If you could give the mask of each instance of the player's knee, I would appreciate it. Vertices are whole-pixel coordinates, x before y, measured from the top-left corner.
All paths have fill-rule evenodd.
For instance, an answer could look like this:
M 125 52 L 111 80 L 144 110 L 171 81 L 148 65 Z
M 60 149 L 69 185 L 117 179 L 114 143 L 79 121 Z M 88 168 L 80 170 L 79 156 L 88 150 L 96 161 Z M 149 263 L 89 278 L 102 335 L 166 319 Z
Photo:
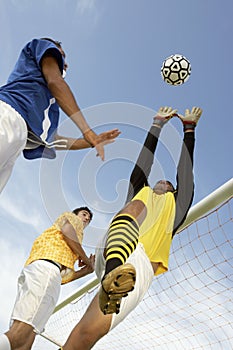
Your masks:
M 89 349 L 89 347 L 93 345 L 97 340 L 98 339 L 98 335 L 90 329 L 88 329 L 84 328 L 86 329 L 82 329 L 80 333 L 80 337 L 83 348 L 84 349 Z
M 88 350 L 92 348 L 97 341 L 105 335 L 101 330 L 98 330 L 90 326 L 91 327 L 82 327 L 78 330 L 78 334 L 76 331 L 75 337 L 71 337 L 70 341 L 70 343 L 68 339 L 67 345 L 71 345 L 72 350 Z

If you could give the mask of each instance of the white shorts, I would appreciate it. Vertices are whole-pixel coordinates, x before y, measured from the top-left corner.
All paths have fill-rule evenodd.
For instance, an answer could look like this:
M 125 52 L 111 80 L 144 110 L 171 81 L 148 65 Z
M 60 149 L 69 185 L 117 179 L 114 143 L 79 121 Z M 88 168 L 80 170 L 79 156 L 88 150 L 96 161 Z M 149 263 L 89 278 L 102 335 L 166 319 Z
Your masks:
M 112 320 L 110 330 L 117 326 L 130 312 L 136 308 L 136 307 L 141 301 L 148 290 L 152 282 L 154 276 L 154 272 L 150 261 L 145 252 L 144 247 L 140 242 L 134 251 L 127 260 L 127 262 L 132 264 L 136 270 L 136 281 L 135 286 L 133 291 L 129 293 L 127 297 L 122 298 L 119 314 L 112 314 Z M 105 266 L 106 262 L 103 256 L 103 248 L 96 248 L 96 258 L 95 271 L 99 280 L 101 280 L 105 270 Z M 104 242 L 101 243 L 100 247 L 104 247 Z
M 4 102 L 0 100 L 0 192 L 2 191 L 8 180 L 10 176 L 15 162 L 21 152 L 24 148 L 26 144 L 27 138 L 27 126 L 25 121 L 18 112 L 14 110 L 11 106 Z
M 41 260 L 38 260 L 24 267 L 18 279 L 18 292 L 11 318 L 11 325 L 14 319 L 15 320 L 21 321 L 32 326 L 36 332 L 42 332 L 46 323 L 53 312 L 59 297 L 61 282 L 61 277 L 59 268 L 53 264 L 49 262 Z

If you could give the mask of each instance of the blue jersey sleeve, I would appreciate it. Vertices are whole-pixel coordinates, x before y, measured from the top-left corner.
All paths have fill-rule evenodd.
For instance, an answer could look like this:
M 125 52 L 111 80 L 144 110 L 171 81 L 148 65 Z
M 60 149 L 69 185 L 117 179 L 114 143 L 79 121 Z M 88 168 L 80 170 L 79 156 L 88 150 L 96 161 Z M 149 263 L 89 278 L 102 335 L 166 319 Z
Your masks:
M 57 61 L 57 62 L 62 75 L 63 71 L 63 67 L 64 61 L 63 63 L 63 58 L 60 51 L 56 45 L 51 42 L 47 40 L 41 39 L 35 39 L 28 43 L 27 48 L 29 52 L 34 58 L 39 66 L 41 67 L 41 61 L 44 55 L 50 55 L 54 57 Z
M 41 80 L 43 79 L 41 68 L 41 62 L 42 58 L 46 55 L 50 55 L 54 57 L 57 61 L 60 70 L 62 75 L 63 71 L 64 61 L 61 53 L 56 45 L 51 42 L 47 40 L 33 39 L 32 41 L 25 45 L 20 55 L 12 73 L 10 75 L 7 83 L 9 83 L 20 80 L 24 80 L 30 78 Z

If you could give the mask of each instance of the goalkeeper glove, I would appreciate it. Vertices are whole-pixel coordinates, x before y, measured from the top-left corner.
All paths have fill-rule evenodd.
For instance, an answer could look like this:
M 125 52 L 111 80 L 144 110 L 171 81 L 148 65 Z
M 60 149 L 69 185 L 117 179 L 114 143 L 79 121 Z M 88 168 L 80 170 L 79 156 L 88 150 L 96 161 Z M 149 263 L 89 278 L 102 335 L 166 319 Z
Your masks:
M 194 129 L 196 126 L 200 118 L 202 113 L 202 109 L 198 107 L 193 107 L 191 111 L 191 113 L 189 109 L 186 109 L 185 112 L 185 116 L 178 114 L 178 116 L 181 120 L 183 124 L 184 130 L 184 131 L 188 129 Z
M 177 110 L 173 110 L 172 107 L 160 107 L 159 110 L 155 116 L 153 120 L 153 125 L 161 128 L 162 127 L 175 115 L 176 115 Z

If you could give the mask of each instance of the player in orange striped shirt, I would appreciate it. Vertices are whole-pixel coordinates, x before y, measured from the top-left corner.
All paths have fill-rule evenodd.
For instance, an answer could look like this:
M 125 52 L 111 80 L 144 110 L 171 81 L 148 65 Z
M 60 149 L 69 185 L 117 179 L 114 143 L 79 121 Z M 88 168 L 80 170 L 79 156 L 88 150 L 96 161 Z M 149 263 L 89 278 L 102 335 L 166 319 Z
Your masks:
M 94 266 L 94 257 L 92 254 L 88 257 L 82 247 L 83 229 L 90 223 L 93 214 L 88 207 L 80 207 L 71 212 L 66 212 L 59 216 L 52 226 L 45 230 L 34 242 L 28 259 L 18 279 L 18 292 L 11 318 L 11 326 L 8 332 L 0 336 L 0 350 L 6 350 L 21 349 L 30 350 L 34 341 L 36 332 L 42 332 L 47 321 L 52 314 L 58 299 L 61 285 L 82 277 L 93 272 Z M 79 261 L 80 270 L 75 271 L 74 264 Z

